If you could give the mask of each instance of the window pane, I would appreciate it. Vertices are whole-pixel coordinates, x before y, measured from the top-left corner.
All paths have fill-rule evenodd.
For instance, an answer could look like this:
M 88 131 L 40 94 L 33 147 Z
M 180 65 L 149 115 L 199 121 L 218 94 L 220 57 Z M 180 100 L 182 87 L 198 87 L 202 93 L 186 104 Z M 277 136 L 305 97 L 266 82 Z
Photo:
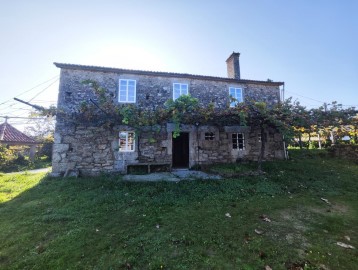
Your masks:
M 179 90 L 180 92 L 180 84 L 174 84 L 174 90 Z
M 134 91 L 135 93 L 134 89 L 135 88 L 128 88 L 128 95 L 134 96 Z
M 234 88 L 230 88 L 229 91 L 230 96 L 234 97 L 235 99 L 235 89 Z
M 180 89 L 174 89 L 174 99 L 177 99 L 180 95 Z
M 236 89 L 236 100 L 237 98 L 238 102 L 241 102 L 242 101 L 241 94 L 241 89 Z
M 121 79 L 119 82 L 119 102 L 135 102 L 135 92 L 136 81 L 134 80 L 125 80 Z
M 124 132 L 124 131 L 119 133 L 119 147 L 120 145 L 119 151 L 134 151 L 134 140 L 135 136 L 134 132 Z

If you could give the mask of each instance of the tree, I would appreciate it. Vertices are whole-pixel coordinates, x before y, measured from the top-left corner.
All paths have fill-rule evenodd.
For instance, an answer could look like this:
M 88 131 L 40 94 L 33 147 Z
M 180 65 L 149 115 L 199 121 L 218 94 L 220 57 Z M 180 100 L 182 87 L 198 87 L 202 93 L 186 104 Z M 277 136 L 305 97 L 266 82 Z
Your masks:
M 35 119 L 29 119 L 28 124 L 31 125 L 25 128 L 25 134 L 33 138 L 42 145 L 40 147 L 38 150 L 38 156 L 47 156 L 48 160 L 52 158 L 52 145 L 54 141 L 55 120 L 53 116 L 49 115 L 45 118 L 39 118 L 39 116 L 43 116 L 44 112 L 32 111 L 29 115 L 30 118 L 37 118 Z

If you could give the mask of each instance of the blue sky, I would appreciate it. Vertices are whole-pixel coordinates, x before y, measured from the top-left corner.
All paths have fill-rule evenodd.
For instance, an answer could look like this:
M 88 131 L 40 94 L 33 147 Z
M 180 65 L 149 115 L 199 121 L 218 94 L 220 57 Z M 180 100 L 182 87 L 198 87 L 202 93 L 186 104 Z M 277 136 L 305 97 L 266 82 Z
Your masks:
M 220 76 L 226 77 L 226 59 L 233 51 L 240 52 L 241 77 L 245 79 L 285 81 L 286 97 L 292 96 L 308 107 L 319 107 L 325 102 L 337 101 L 345 106 L 358 104 L 358 0 L 318 0 L 285 1 L 277 0 L 197 1 L 121 0 L 64 0 L 60 1 L 22 0 L 12 0 L 1 4 L 0 29 L 1 41 L 0 60 L 0 88 L 0 116 L 27 116 L 29 107 L 12 101 L 14 96 L 44 106 L 55 103 L 57 98 L 59 69 L 54 66 L 53 62 L 91 65 Z M 11 120 L 10 123 L 19 123 L 25 120 Z

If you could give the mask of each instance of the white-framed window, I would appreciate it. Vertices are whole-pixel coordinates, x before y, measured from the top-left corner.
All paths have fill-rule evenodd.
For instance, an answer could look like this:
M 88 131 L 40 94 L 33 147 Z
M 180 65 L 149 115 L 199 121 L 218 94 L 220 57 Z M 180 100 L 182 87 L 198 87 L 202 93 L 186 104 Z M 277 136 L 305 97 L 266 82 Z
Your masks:
M 215 140 L 215 133 L 211 132 L 205 132 L 204 136 L 205 140 L 212 140 L 210 141 Z
M 135 149 L 135 133 L 131 131 L 123 131 L 119 132 L 119 151 L 122 152 L 133 152 Z
M 188 84 L 177 83 L 173 83 L 173 100 L 175 100 L 181 96 L 182 95 L 188 95 Z
M 136 81 L 134 80 L 124 79 L 120 79 L 119 82 L 119 90 L 118 101 L 121 103 L 135 103 L 136 101 Z
M 230 100 L 230 102 L 230 107 L 234 107 L 239 103 L 243 102 L 242 92 L 242 88 L 230 87 L 229 88 L 229 94 L 230 98 L 231 99 L 232 98 L 236 100 L 232 101 Z
M 243 133 L 232 133 L 232 139 L 233 149 L 244 150 L 245 148 L 245 138 Z

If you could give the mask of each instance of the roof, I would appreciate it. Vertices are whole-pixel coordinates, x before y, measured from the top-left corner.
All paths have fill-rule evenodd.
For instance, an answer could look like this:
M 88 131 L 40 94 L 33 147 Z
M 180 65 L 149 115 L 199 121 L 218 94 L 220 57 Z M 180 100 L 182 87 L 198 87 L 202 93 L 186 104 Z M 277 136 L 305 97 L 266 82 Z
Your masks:
M 81 65 L 60 63 L 54 62 L 54 65 L 59 68 L 77 70 L 84 70 L 98 72 L 107 72 L 118 73 L 133 74 L 155 76 L 171 77 L 180 78 L 199 79 L 203 80 L 220 81 L 234 83 L 257 84 L 275 86 L 279 86 L 284 85 L 284 82 L 263 81 L 255 80 L 238 79 L 219 77 L 202 75 L 198 75 L 183 73 L 161 72 L 155 71 L 151 71 L 137 70 L 116 68 L 95 66 Z
M 17 144 L 36 144 L 37 142 L 20 131 L 15 128 L 5 121 L 3 124 L 0 124 L 0 142 L 4 143 Z

